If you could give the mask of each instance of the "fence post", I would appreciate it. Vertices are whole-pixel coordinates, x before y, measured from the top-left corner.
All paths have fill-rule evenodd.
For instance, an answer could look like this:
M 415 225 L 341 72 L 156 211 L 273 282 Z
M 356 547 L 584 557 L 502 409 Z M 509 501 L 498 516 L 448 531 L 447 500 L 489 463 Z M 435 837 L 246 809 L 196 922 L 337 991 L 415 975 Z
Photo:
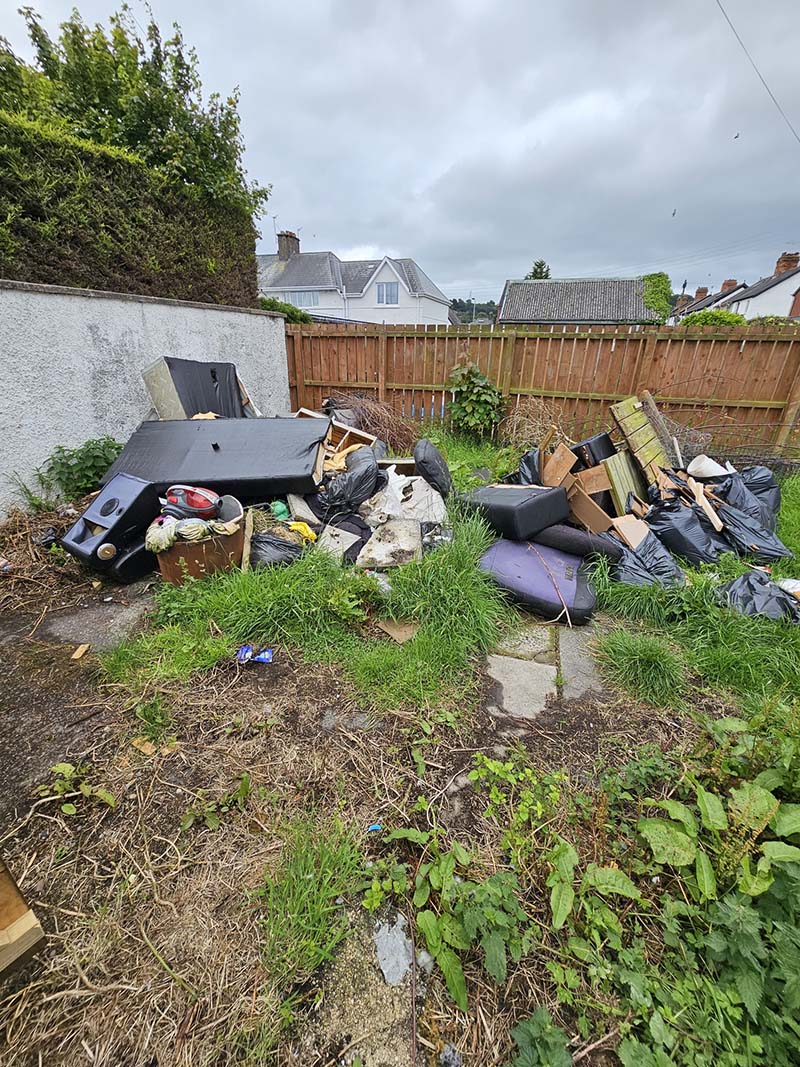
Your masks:
M 387 365 L 387 331 L 385 325 L 378 338 L 378 400 L 385 403 L 386 397 Z
M 781 447 L 786 445 L 793 434 L 800 410 L 800 359 L 798 361 L 793 380 L 788 393 L 786 406 L 783 413 L 784 417 L 778 431 L 775 442 L 776 446 Z M 797 351 L 796 342 L 791 341 L 788 355 Z
M 501 344 L 501 350 L 498 380 L 498 385 L 503 395 L 507 396 L 511 386 L 511 379 L 514 355 L 516 345 L 517 335 L 515 331 L 506 332 L 504 329 Z

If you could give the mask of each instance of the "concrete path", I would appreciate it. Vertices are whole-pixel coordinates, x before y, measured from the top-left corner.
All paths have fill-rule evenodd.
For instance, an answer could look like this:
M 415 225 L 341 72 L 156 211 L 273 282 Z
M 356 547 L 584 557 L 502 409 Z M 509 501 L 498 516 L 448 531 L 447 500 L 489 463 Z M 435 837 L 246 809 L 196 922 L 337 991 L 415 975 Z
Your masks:
M 579 698 L 588 692 L 603 689 L 590 649 L 593 634 L 591 625 L 571 628 L 526 619 L 514 633 L 504 639 L 488 658 L 488 674 L 495 684 L 493 712 L 521 718 L 534 718 L 540 714 L 550 698 L 560 697 L 566 701 Z

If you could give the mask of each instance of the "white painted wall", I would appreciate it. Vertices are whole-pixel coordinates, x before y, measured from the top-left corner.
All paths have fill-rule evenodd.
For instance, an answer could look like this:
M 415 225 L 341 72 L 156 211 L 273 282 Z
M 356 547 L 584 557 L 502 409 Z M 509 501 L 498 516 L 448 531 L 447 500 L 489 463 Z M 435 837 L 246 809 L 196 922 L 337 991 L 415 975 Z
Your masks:
M 789 315 L 794 296 L 800 286 L 800 274 L 794 274 L 789 278 L 773 286 L 764 292 L 749 299 L 743 299 L 726 306 L 731 310 L 743 315 L 748 319 L 766 315 L 776 315 L 785 316 Z
M 73 447 L 108 433 L 123 443 L 153 407 L 141 376 L 141 370 L 164 355 L 197 360 L 234 362 L 250 396 L 265 416 L 289 412 L 288 377 L 283 316 L 267 312 L 0 280 L 0 330 L 4 387 L 0 393 L 0 515 L 19 500 L 9 478 L 15 471 L 28 484 L 58 444 Z

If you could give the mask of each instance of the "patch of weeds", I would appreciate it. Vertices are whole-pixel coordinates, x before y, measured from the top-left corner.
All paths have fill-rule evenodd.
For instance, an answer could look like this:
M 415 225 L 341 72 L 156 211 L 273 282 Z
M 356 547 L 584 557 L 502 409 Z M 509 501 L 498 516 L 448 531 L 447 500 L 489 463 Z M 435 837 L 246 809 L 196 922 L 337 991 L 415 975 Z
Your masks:
M 48 485 L 57 486 L 68 500 L 76 500 L 98 488 L 101 479 L 122 450 L 123 445 L 109 436 L 105 436 L 101 438 L 89 440 L 76 448 L 56 447 L 44 466 L 44 476 Z
M 674 708 L 680 705 L 686 688 L 686 666 L 680 656 L 663 640 L 655 636 L 633 633 L 619 628 L 599 638 L 597 645 L 599 663 L 605 674 L 614 684 L 655 707 Z
M 168 738 L 174 725 L 174 721 L 170 710 L 165 705 L 162 697 L 156 697 L 148 701 L 139 704 L 135 709 L 135 716 L 141 722 L 141 734 L 154 744 L 158 744 Z
M 18 472 L 13 472 L 7 479 L 21 498 L 27 511 L 36 514 L 52 511 L 56 506 L 53 484 L 48 484 L 45 473 L 41 468 L 36 468 L 34 475 L 36 485 L 32 486 L 26 482 Z
M 497 480 L 518 467 L 519 451 L 510 447 L 502 446 L 492 439 L 481 439 L 456 433 L 443 427 L 434 426 L 427 430 L 427 436 L 442 452 L 446 459 L 456 490 L 463 492 L 483 483 L 484 479 L 473 474 L 477 470 L 489 470 L 491 480 Z
M 244 811 L 251 792 L 251 776 L 245 772 L 240 776 L 237 788 L 229 793 L 217 798 L 209 798 L 205 790 L 198 790 L 196 803 L 188 809 L 181 819 L 180 828 L 182 832 L 189 830 L 198 822 L 202 822 L 208 830 L 218 830 L 224 818 L 231 813 Z
M 358 884 L 362 863 L 357 843 L 350 832 L 336 819 L 325 823 L 311 815 L 291 822 L 283 831 L 284 843 L 278 868 L 274 874 L 268 876 L 257 894 L 263 938 L 262 955 L 265 968 L 283 991 L 307 979 L 319 965 L 331 958 L 334 950 L 346 934 L 348 925 L 341 901 L 354 893 Z
M 538 1008 L 531 1017 L 517 1024 L 511 1031 L 511 1035 L 517 1047 L 517 1053 L 510 1067 L 572 1067 L 573 1060 L 568 1047 L 568 1040 L 565 1032 L 554 1024 L 547 1008 Z
M 40 786 L 37 791 L 41 797 L 52 795 L 62 800 L 60 808 L 65 815 L 75 815 L 78 811 L 77 803 L 83 799 L 101 802 L 112 809 L 116 807 L 116 798 L 105 788 L 92 784 L 89 780 L 91 765 L 87 763 L 74 764 L 62 761 L 51 768 L 51 772 L 54 776 L 53 780 Z
M 772 569 L 787 577 L 797 577 L 800 566 L 800 521 L 800 476 L 794 476 L 784 480 L 781 484 L 781 506 L 779 514 L 777 532 L 780 539 L 795 555 L 796 560 L 779 560 Z
M 148 685 L 184 680 L 195 671 L 207 670 L 233 653 L 236 644 L 229 637 L 209 632 L 208 620 L 198 619 L 182 624 L 171 624 L 153 629 L 122 642 L 117 648 L 101 656 L 102 666 L 110 680 L 142 689 Z

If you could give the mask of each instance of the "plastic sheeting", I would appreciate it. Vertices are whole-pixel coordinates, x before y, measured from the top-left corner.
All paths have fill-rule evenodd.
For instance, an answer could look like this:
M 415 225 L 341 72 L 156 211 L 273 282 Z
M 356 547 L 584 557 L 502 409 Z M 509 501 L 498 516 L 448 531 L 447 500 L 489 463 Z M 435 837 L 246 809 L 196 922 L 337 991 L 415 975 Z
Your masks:
M 719 588 L 718 595 L 722 603 L 745 615 L 762 615 L 773 620 L 785 619 L 795 623 L 800 621 L 800 601 L 768 578 L 763 571 L 754 570 L 727 583 Z

